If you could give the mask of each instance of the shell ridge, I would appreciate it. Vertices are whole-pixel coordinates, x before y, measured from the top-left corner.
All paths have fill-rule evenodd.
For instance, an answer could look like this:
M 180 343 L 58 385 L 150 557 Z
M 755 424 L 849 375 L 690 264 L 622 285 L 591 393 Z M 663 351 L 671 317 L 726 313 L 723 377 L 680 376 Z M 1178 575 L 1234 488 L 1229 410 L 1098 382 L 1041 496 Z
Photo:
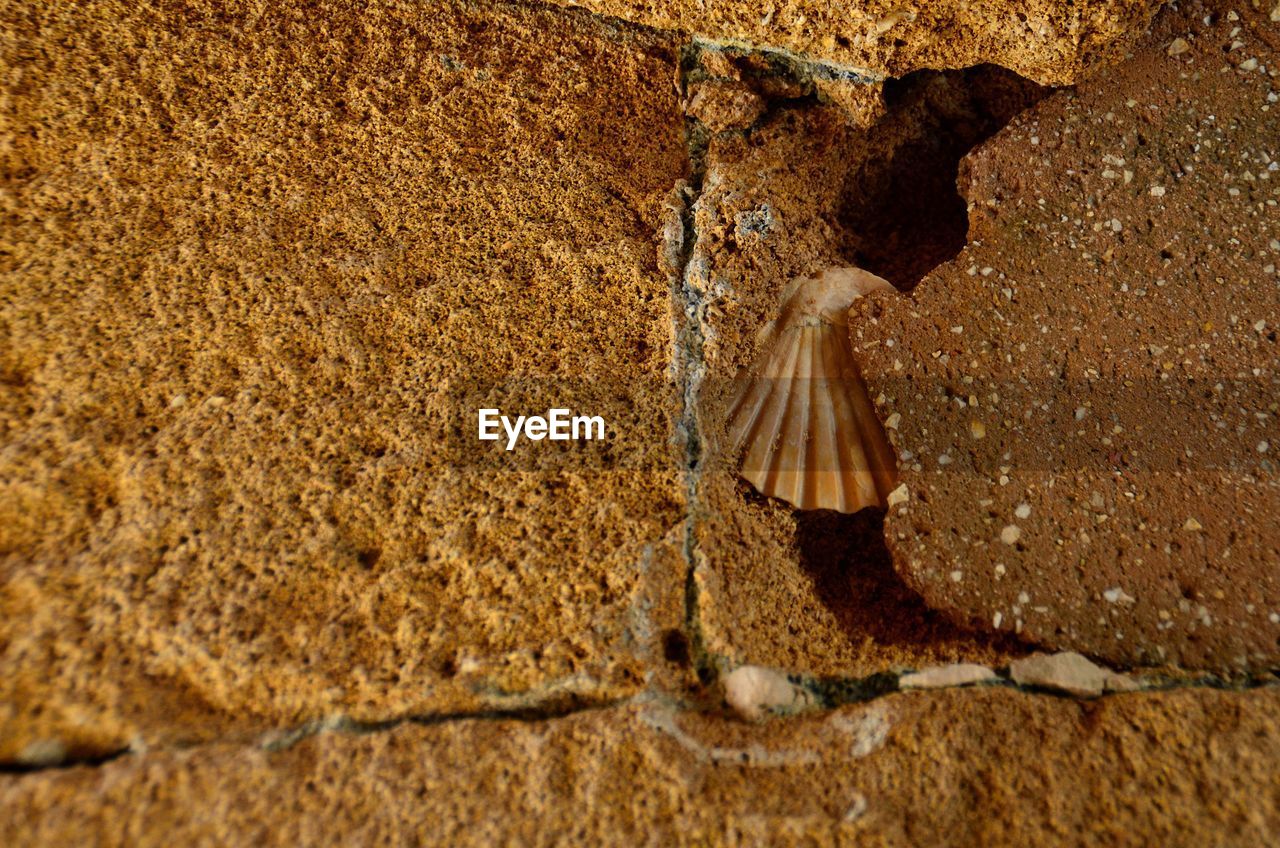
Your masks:
M 790 381 L 782 380 L 783 393 L 779 389 L 779 381 L 775 378 L 763 376 L 758 378 L 767 380 L 766 405 L 747 439 L 748 448 L 744 461 L 743 469 L 755 475 L 757 479 L 746 478 L 765 494 L 769 475 L 769 470 L 784 416 L 789 403 Z M 781 351 L 775 348 L 775 352 L 781 353 L 787 363 L 793 368 L 798 352 L 793 344 L 784 344 Z M 780 334 L 778 342 L 784 342 L 791 334 Z M 773 361 L 774 356 L 768 358 Z
M 827 400 L 818 383 L 822 381 L 825 370 L 825 334 L 818 329 L 810 335 L 810 354 L 811 366 L 807 389 L 807 403 L 806 440 L 803 460 L 800 466 L 801 476 L 801 499 L 804 504 L 823 502 L 822 485 L 824 477 L 821 472 L 822 431 L 820 427 L 823 409 Z
M 745 370 L 745 384 L 736 388 L 730 410 L 729 433 L 735 451 L 741 451 L 740 474 L 762 494 L 783 499 L 801 509 L 824 508 L 853 513 L 867 506 L 883 505 L 896 480 L 896 458 L 881 425 L 854 356 L 847 317 L 852 301 L 876 289 L 893 289 L 885 280 L 855 268 L 832 268 L 813 278 L 797 278 L 785 289 L 779 316 L 758 334 L 755 358 Z
M 834 390 L 839 384 L 839 361 L 838 338 L 833 338 L 831 334 L 824 334 L 822 353 L 825 388 L 823 407 L 822 432 L 827 454 L 824 464 L 816 470 L 815 477 L 820 481 L 826 481 L 831 488 L 831 508 L 844 512 L 849 501 L 846 492 L 845 471 L 843 467 L 843 441 L 837 407 L 838 392 Z M 818 497 L 817 502 L 824 502 L 824 498 Z M 835 345 L 835 356 L 830 355 Z
M 763 410 L 769 399 L 769 382 L 751 374 L 745 379 L 739 378 L 742 382 L 735 392 L 735 400 L 731 412 L 729 434 L 732 448 L 735 453 L 740 451 L 754 432 Z
M 782 355 L 776 345 L 778 334 L 772 332 L 770 346 L 758 349 L 755 358 L 745 369 L 747 376 L 738 378 L 743 381 L 736 394 L 737 401 L 734 406 L 730 423 L 730 435 L 734 452 L 738 453 L 746 446 L 749 453 L 763 423 L 772 399 L 774 382 L 766 376 L 770 369 L 770 362 Z M 772 321 L 768 327 L 772 327 L 777 323 Z M 744 410 L 750 410 L 744 417 Z M 748 398 L 752 404 L 747 405 Z
M 800 361 L 791 379 L 802 381 L 793 392 L 799 404 L 799 414 L 788 418 L 789 429 L 787 444 L 795 447 L 794 468 L 787 469 L 793 478 L 792 486 L 796 496 L 796 503 L 805 509 L 810 501 L 810 483 L 812 479 L 809 468 L 813 446 L 813 432 L 812 421 L 814 410 L 815 359 L 816 347 L 821 344 L 823 327 L 806 327 L 802 333 Z
M 774 433 L 767 465 L 768 471 L 765 494 L 783 498 L 795 504 L 797 500 L 797 488 L 802 475 L 795 462 L 797 451 L 803 457 L 803 442 L 804 418 L 807 411 L 807 398 L 797 385 L 797 374 L 802 373 L 808 349 L 806 343 L 808 334 L 804 328 L 797 328 L 789 333 L 793 354 L 789 359 L 789 367 L 773 379 L 782 381 L 786 386 L 784 410 Z
M 881 423 L 875 413 L 874 407 L 861 374 L 855 370 L 853 379 L 856 383 L 856 390 L 850 395 L 859 418 L 858 432 L 865 434 L 865 440 L 871 450 L 867 458 L 867 467 L 871 476 L 872 489 L 882 503 L 896 483 L 896 462 Z

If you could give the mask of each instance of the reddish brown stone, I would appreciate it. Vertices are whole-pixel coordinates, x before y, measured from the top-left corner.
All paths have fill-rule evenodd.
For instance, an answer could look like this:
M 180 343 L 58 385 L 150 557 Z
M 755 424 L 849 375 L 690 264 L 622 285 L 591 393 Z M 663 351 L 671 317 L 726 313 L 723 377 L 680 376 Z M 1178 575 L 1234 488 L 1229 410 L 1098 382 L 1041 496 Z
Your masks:
M 0 761 L 32 762 L 273 727 L 339 714 L 375 719 L 566 698 L 606 699 L 636 692 L 665 669 L 661 639 L 683 617 L 683 455 L 671 438 L 680 398 L 670 379 L 670 282 L 654 256 L 660 204 L 687 169 L 673 41 L 567 12 L 498 4 L 268 4 L 261 9 L 194 0 L 151 7 L 118 3 L 8 4 L 3 11 L 0 273 Z M 525 444 L 512 453 L 475 438 L 479 406 L 535 415 L 555 405 L 606 418 L 607 442 Z
M 899 572 L 928 602 L 962 622 L 1127 664 L 1170 662 L 1201 669 L 1269 668 L 1280 662 L 1280 494 L 1277 474 L 1280 298 L 1280 209 L 1280 106 L 1277 101 L 1280 39 L 1265 13 L 1222 5 L 1186 4 L 1162 17 L 1133 60 L 1029 110 L 969 159 L 964 177 L 970 204 L 970 243 L 957 258 L 926 277 L 910 299 L 870 301 L 855 322 L 854 343 L 884 416 L 901 416 L 894 434 L 910 499 L 889 514 L 886 531 Z M 1190 45 L 1183 53 L 1167 49 L 1178 37 Z

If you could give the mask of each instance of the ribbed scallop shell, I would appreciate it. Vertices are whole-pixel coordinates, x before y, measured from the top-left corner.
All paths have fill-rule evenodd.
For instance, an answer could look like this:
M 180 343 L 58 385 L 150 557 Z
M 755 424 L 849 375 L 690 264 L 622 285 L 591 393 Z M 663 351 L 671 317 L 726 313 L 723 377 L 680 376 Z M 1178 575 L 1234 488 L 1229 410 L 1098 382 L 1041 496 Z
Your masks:
M 876 289 L 893 288 L 886 280 L 857 268 L 829 268 L 814 278 L 798 278 L 784 293 L 780 317 L 760 331 L 757 357 L 739 376 L 737 391 L 730 412 L 729 435 L 735 451 L 742 451 L 741 475 L 763 494 L 782 499 L 801 509 L 830 509 L 850 514 L 868 506 L 884 506 L 887 495 L 896 485 L 896 461 L 852 355 L 848 332 L 848 310 L 854 300 Z

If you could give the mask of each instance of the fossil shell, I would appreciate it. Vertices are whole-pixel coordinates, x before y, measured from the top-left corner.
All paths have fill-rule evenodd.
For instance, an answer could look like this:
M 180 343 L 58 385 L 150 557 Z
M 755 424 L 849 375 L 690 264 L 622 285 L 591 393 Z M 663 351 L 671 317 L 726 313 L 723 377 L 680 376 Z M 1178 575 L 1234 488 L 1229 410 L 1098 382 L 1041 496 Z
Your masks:
M 886 280 L 857 268 L 827 268 L 815 278 L 797 278 L 783 294 L 780 316 L 759 332 L 756 358 L 740 375 L 729 418 L 729 435 L 734 451 L 742 451 L 741 475 L 761 493 L 784 500 L 801 509 L 831 509 L 850 514 L 868 506 L 884 506 L 887 495 L 896 486 L 896 461 L 852 355 L 848 331 L 848 309 L 854 300 L 876 289 L 893 289 Z

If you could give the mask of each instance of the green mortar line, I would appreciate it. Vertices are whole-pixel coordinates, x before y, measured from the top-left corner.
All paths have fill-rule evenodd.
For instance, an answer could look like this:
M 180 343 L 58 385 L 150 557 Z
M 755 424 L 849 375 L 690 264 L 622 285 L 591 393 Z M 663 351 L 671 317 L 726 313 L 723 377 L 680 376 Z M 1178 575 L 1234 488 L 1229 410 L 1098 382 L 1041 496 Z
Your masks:
M 698 548 L 696 534 L 700 509 L 700 481 L 702 446 L 697 418 L 698 372 L 703 366 L 703 347 L 705 340 L 703 325 L 705 305 L 690 279 L 698 238 L 695 219 L 697 204 L 701 197 L 706 167 L 707 130 L 695 118 L 685 116 L 685 141 L 689 167 L 689 186 L 685 193 L 682 215 L 683 233 L 672 296 L 681 324 L 675 328 L 676 341 L 673 357 L 676 374 L 681 382 L 682 411 L 679 426 L 685 436 L 687 505 L 683 551 L 686 567 L 684 628 L 695 672 L 705 685 L 715 678 L 715 665 L 707 650 L 701 623 L 699 593 L 697 579 Z M 679 54 L 678 79 L 679 95 L 687 96 L 690 75 L 696 70 L 700 47 L 691 43 L 682 47 Z

